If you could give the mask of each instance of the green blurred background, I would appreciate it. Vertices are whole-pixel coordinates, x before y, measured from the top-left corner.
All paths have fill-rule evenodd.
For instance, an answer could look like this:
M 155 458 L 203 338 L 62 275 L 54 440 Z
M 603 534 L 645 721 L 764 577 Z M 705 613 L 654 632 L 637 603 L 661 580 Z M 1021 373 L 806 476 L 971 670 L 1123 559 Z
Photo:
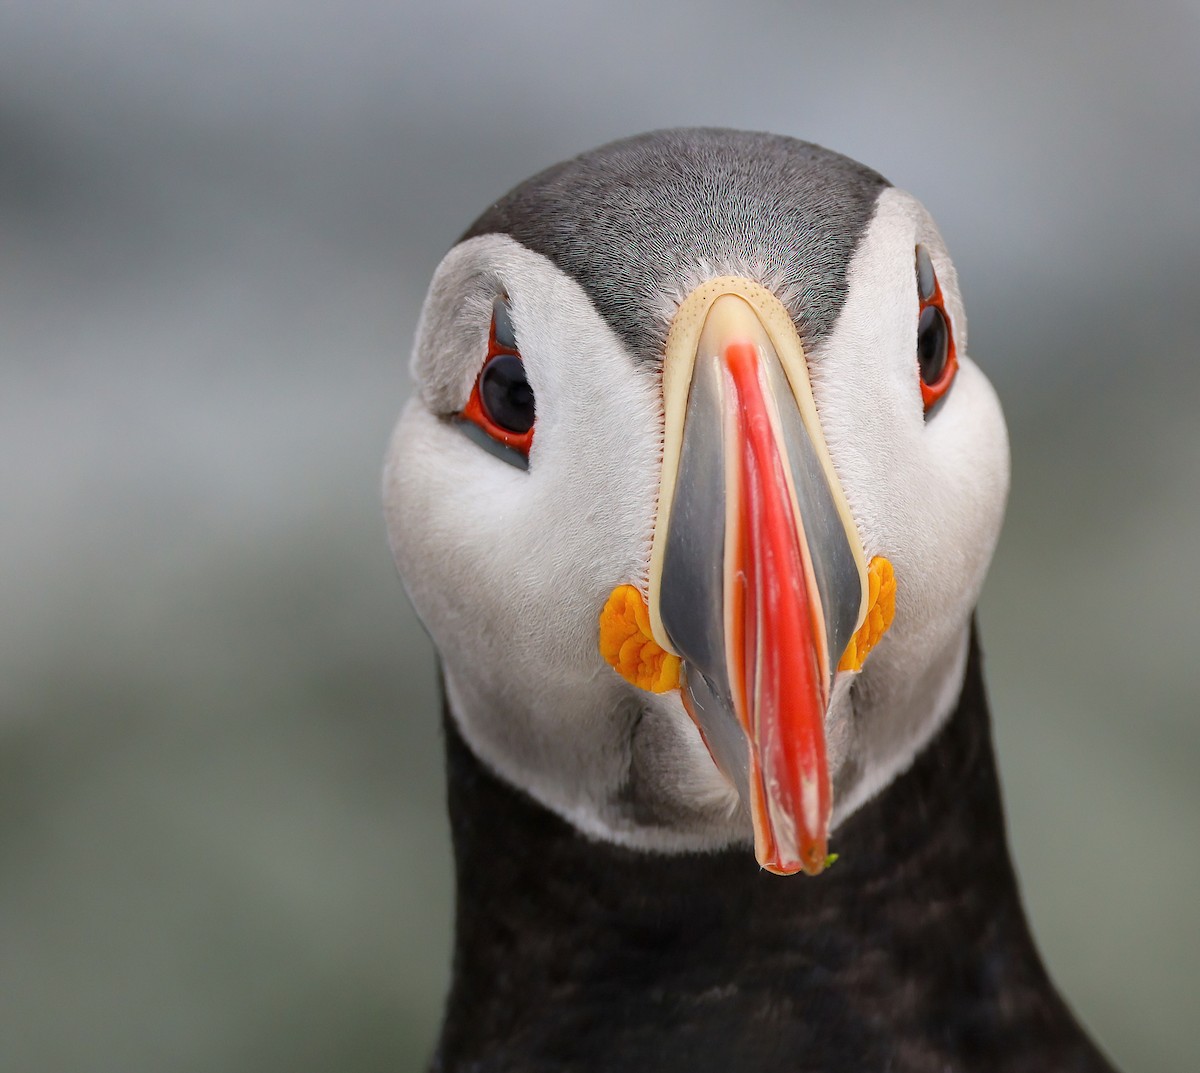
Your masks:
M 451 893 L 432 652 L 394 579 L 378 505 L 379 465 L 391 424 L 407 392 L 406 357 L 424 287 L 442 253 L 483 206 L 534 170 L 605 140 L 656 126 L 702 123 L 766 129 L 807 137 L 866 161 L 920 197 L 938 219 L 956 260 L 971 316 L 971 352 L 996 382 L 1011 423 L 1015 481 L 1008 522 L 981 609 L 1015 854 L 1035 927 L 1053 973 L 1095 1035 L 1128 1073 L 1200 1069 L 1196 981 L 1200 968 L 1200 674 L 1195 650 L 1200 514 L 1198 307 L 1200 268 L 1200 12 L 1194 2 L 959 5 L 716 3 L 332 4 L 51 0 L 0 6 L 0 1063 L 3 1073 L 420 1070 L 431 1048 L 448 969 Z

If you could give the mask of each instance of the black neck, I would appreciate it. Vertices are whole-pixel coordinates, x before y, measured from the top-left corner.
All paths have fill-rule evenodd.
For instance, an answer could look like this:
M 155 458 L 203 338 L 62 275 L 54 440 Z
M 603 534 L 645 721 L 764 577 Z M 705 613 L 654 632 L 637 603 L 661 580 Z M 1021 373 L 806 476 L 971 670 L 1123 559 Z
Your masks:
M 973 641 L 963 690 L 953 717 L 908 771 L 837 830 L 832 843 L 840 858 L 823 876 L 779 878 L 760 871 L 748 848 L 673 856 L 640 852 L 588 840 L 556 816 L 492 775 L 475 758 L 447 718 L 449 797 L 458 889 L 454 975 L 435 1071 L 563 1070 L 890 1071 L 901 1073 L 999 1071 L 1100 1073 L 1111 1070 L 1078 1029 L 1044 972 L 1024 918 L 1008 853 L 978 649 Z

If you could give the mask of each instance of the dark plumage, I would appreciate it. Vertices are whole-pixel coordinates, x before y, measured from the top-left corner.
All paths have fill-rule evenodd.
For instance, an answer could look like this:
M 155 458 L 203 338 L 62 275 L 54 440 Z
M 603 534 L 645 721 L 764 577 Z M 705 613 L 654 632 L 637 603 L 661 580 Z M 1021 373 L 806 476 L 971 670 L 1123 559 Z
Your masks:
M 677 856 L 648 854 L 590 840 L 485 770 L 447 719 L 449 795 L 458 888 L 453 988 L 433 1070 L 478 1072 L 615 1070 L 864 1073 L 1112 1073 L 1111 1067 L 1087 1039 L 1048 979 L 1031 939 L 1009 859 L 978 646 L 973 642 L 964 688 L 952 718 L 912 767 L 838 830 L 839 861 L 820 879 L 781 879 L 760 871 L 744 849 Z

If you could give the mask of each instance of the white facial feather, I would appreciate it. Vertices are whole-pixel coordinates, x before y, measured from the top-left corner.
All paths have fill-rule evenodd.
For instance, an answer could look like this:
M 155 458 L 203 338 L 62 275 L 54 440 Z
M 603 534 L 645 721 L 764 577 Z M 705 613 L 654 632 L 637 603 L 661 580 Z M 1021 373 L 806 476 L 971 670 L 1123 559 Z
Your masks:
M 645 575 L 662 450 L 657 375 L 636 366 L 580 288 L 547 260 L 505 237 L 482 235 L 453 249 L 437 271 L 421 318 L 413 365 L 420 392 L 401 416 L 389 452 L 384 489 L 390 542 L 406 586 L 442 657 L 451 709 L 471 748 L 498 773 L 590 834 L 640 844 L 705 845 L 714 819 L 726 823 L 725 841 L 736 796 L 716 770 L 679 701 L 648 696 L 622 680 L 606 665 L 598 649 L 598 615 L 612 588 Z M 462 408 L 483 362 L 492 300 L 500 292 L 509 296 L 513 324 L 536 403 L 537 420 L 527 473 L 480 450 L 446 417 Z
M 966 355 L 966 320 L 953 266 L 932 220 L 915 198 L 890 188 L 881 194 L 875 215 L 850 265 L 847 300 L 833 331 L 809 355 L 813 388 L 829 450 L 869 555 L 884 555 L 892 562 L 897 582 L 896 620 L 849 688 L 843 685 L 827 720 L 830 760 L 835 779 L 835 826 L 905 769 L 953 709 L 963 675 L 970 620 L 1001 525 L 1009 478 L 1007 435 L 998 400 L 982 372 Z M 930 251 L 958 349 L 959 371 L 948 393 L 927 417 L 923 412 L 916 362 L 917 308 L 914 275 L 914 248 L 919 242 Z
M 475 753 L 496 772 L 592 836 L 662 850 L 709 847 L 750 839 L 750 823 L 674 694 L 654 697 L 626 684 L 598 654 L 597 615 L 612 588 L 645 576 L 659 476 L 662 414 L 657 371 L 636 364 L 579 287 L 548 260 L 505 237 L 487 234 L 456 246 L 438 268 L 423 310 L 413 361 L 418 393 L 400 419 L 389 450 L 384 488 L 389 537 L 410 596 L 442 655 L 452 716 Z M 968 624 L 998 532 L 1007 488 L 1007 441 L 997 400 L 982 373 L 965 357 L 965 320 L 952 267 L 929 216 L 908 194 L 887 190 L 850 266 L 847 301 L 834 330 L 809 355 L 814 393 L 830 452 L 868 551 L 891 559 L 898 582 L 896 621 L 859 675 L 839 675 L 827 724 L 837 824 L 904 769 L 952 709 L 961 682 Z M 484 359 L 492 299 L 505 292 L 538 411 L 528 473 L 508 465 L 473 444 L 448 417 L 462 408 Z M 914 247 L 919 241 L 931 251 L 956 339 L 961 369 L 948 395 L 926 422 L 917 379 Z

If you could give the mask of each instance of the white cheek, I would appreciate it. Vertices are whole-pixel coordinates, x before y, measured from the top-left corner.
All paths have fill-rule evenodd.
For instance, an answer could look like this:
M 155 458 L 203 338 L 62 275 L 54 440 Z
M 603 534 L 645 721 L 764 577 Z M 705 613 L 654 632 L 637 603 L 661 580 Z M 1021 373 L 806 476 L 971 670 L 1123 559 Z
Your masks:
M 871 791 L 881 788 L 908 762 L 953 706 L 961 673 L 964 637 L 1000 528 L 1008 484 L 1007 438 L 999 403 L 984 374 L 965 356 L 965 320 L 946 253 L 919 204 L 894 190 L 881 197 L 879 209 L 850 268 L 847 300 L 835 329 L 812 356 L 814 388 L 833 462 L 857 521 L 867 554 L 887 556 L 896 572 L 896 621 L 866 663 L 858 696 L 885 698 L 887 711 L 852 713 L 848 702 L 833 714 L 830 735 L 837 754 L 855 753 Z M 961 365 L 950 391 L 933 413 L 924 414 L 916 366 L 916 300 L 913 253 L 917 240 L 932 251 L 955 330 Z
M 658 446 L 653 433 L 621 442 L 604 435 L 588 436 L 571 448 L 568 420 L 539 421 L 528 473 L 489 456 L 452 425 L 412 403 L 398 424 L 386 471 L 388 525 L 395 558 L 417 608 L 450 666 L 462 650 L 499 677 L 545 678 L 550 673 L 575 682 L 593 673 L 599 664 L 595 619 L 612 587 L 640 577 L 653 509 L 653 474 Z
M 530 499 L 525 473 L 485 454 L 452 425 L 433 416 L 414 401 L 407 406 L 394 434 L 385 472 L 385 498 L 389 537 L 396 562 L 413 602 L 442 651 L 451 653 L 465 643 L 484 660 L 499 637 L 520 644 L 520 632 L 513 629 L 530 610 L 521 606 L 532 594 L 528 583 L 536 578 L 536 570 L 521 578 L 524 568 L 504 534 L 524 527 Z M 498 585 L 497 577 L 504 577 L 504 591 L 512 594 L 511 599 L 480 599 L 480 593 Z
M 834 332 L 814 357 L 814 388 L 830 417 L 824 421 L 831 454 L 860 528 L 868 555 L 887 555 L 897 575 L 897 617 L 892 644 L 907 634 L 926 643 L 959 630 L 973 607 L 998 532 L 1007 490 L 1008 468 L 1007 440 L 998 401 L 984 375 L 965 355 L 965 322 L 947 258 L 919 205 L 897 190 L 885 195 L 850 270 L 848 300 Z M 960 369 L 948 395 L 930 416 L 923 412 L 916 366 L 916 309 L 913 250 L 918 237 L 934 251 L 959 345 Z
M 421 402 L 409 403 L 393 436 L 384 478 L 388 526 L 395 558 L 415 607 L 439 650 L 457 723 L 476 753 L 507 779 L 589 831 L 603 826 L 600 812 L 629 775 L 629 740 L 618 723 L 631 689 L 603 662 L 598 645 L 598 614 L 614 586 L 640 580 L 646 568 L 661 449 L 659 387 L 652 371 L 636 369 L 619 340 L 597 315 L 580 289 L 546 261 L 509 241 L 492 236 L 468 249 L 487 261 L 483 269 L 457 255 L 458 274 L 500 281 L 508 294 L 526 371 L 535 395 L 537 416 L 527 472 L 509 465 L 473 444 L 449 418 L 433 416 Z M 417 360 L 424 374 L 452 384 L 457 370 L 439 363 L 473 361 L 471 355 L 451 355 L 433 339 Z M 448 318 L 435 309 L 429 321 Z
M 1007 433 L 999 402 L 991 385 L 975 363 L 962 356 L 956 378 L 938 413 L 930 420 L 923 441 L 927 486 L 916 500 L 917 513 L 912 525 L 923 523 L 930 535 L 922 544 L 927 574 L 952 592 L 939 594 L 944 598 L 957 594 L 958 601 L 972 609 L 998 537 L 1008 490 L 1009 468 Z

